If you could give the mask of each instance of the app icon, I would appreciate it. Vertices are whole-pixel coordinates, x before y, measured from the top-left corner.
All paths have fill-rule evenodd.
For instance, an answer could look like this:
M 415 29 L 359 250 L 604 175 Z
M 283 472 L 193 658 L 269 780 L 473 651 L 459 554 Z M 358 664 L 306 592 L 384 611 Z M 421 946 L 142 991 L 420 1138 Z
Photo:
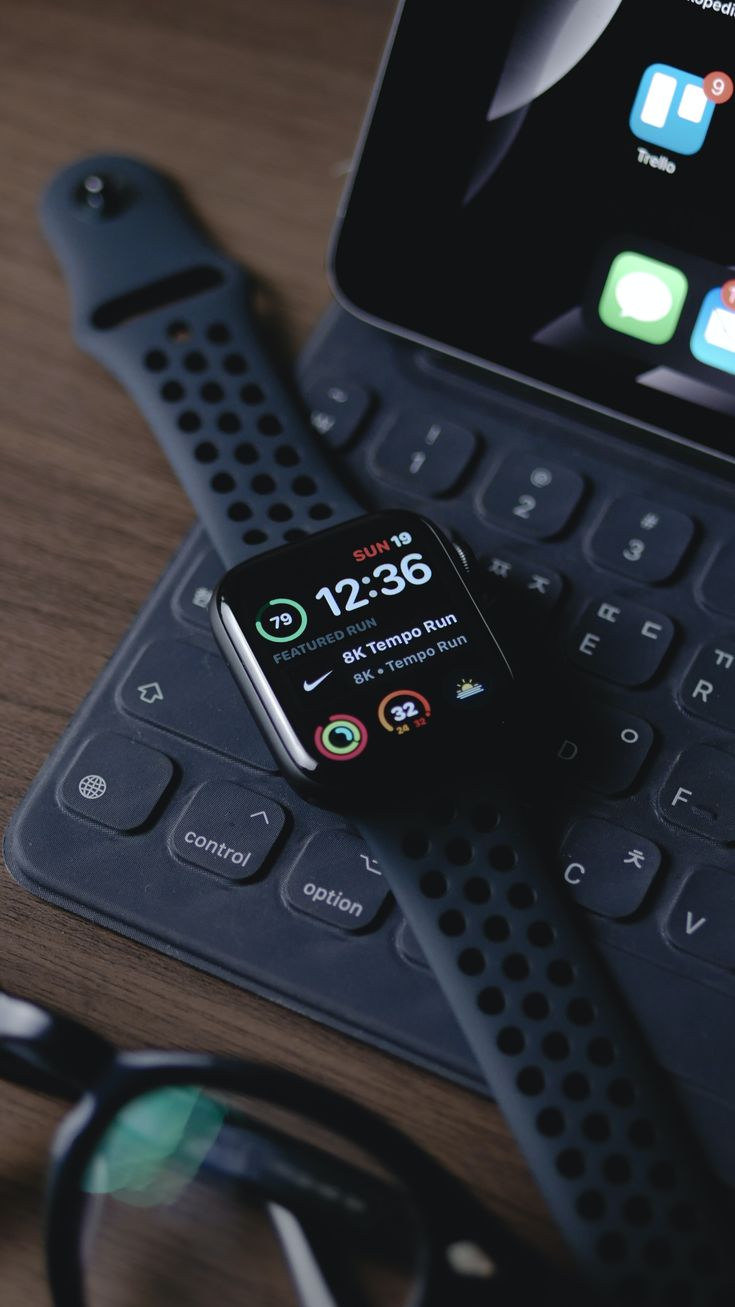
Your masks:
M 612 329 L 653 344 L 663 344 L 671 339 L 678 323 L 688 288 L 687 278 L 678 268 L 634 252 L 627 251 L 616 256 L 611 265 L 599 303 L 599 315 L 604 324 Z
M 649 66 L 644 72 L 632 107 L 629 123 L 633 134 L 640 139 L 685 155 L 692 155 L 700 150 L 705 140 L 716 102 L 705 90 L 705 79 L 668 65 L 657 63 Z
M 358 756 L 365 749 L 367 742 L 367 729 L 361 721 L 347 714 L 337 714 L 330 717 L 327 725 L 316 727 L 314 738 L 317 749 L 325 756 L 334 761 L 349 760 Z
M 735 375 L 735 313 L 723 305 L 722 288 L 718 286 L 709 291 L 703 301 L 691 337 L 690 346 L 694 358 L 707 365 Z

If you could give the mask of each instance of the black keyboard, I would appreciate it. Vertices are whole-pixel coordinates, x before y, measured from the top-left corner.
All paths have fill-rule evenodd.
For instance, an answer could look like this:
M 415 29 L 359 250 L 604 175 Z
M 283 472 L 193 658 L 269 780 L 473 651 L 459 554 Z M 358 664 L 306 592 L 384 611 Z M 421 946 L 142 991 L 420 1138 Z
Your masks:
M 528 813 L 557 855 L 551 871 L 562 879 L 688 1108 L 719 1175 L 735 1185 L 735 518 L 732 485 L 602 420 L 593 425 L 560 403 L 533 401 L 509 384 L 453 366 L 334 310 L 319 328 L 302 359 L 301 382 L 310 420 L 365 506 L 402 505 L 422 512 L 468 543 L 483 564 L 490 619 L 525 691 L 517 749 L 528 762 Z M 13 877 L 42 897 L 480 1091 L 481 1078 L 410 932 L 396 910 L 371 852 L 342 819 L 308 806 L 287 788 L 214 647 L 205 608 L 221 569 L 198 528 L 183 545 L 16 813 L 5 841 L 6 858 Z

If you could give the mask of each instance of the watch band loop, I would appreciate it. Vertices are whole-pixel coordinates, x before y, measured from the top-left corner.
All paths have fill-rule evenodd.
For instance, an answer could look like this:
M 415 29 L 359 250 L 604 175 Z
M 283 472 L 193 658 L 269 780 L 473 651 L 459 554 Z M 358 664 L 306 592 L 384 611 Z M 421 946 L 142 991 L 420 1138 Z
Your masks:
M 115 374 L 136 401 L 157 436 L 225 565 L 231 566 L 254 553 L 296 540 L 306 533 L 356 516 L 361 510 L 328 466 L 291 394 L 276 373 L 258 337 L 248 304 L 252 284 L 243 269 L 214 248 L 169 181 L 136 160 L 100 155 L 66 168 L 52 183 L 41 206 L 44 230 L 64 269 L 72 299 L 75 336 L 80 346 Z M 90 207 L 89 200 L 107 193 L 107 207 Z

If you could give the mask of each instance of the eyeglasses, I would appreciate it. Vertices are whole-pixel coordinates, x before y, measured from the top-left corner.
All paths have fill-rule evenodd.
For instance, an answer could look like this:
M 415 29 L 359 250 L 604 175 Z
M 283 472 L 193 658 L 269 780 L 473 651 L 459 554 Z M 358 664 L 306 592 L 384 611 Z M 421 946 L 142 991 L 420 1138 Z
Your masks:
M 272 1066 L 203 1054 L 120 1051 L 83 1026 L 0 991 L 0 1078 L 74 1102 L 53 1143 L 47 1199 L 46 1242 L 47 1266 L 54 1307 L 260 1307 L 481 1307 L 507 1307 L 536 1300 L 570 1307 L 576 1296 L 569 1283 L 489 1215 L 460 1183 L 403 1134 L 347 1098 Z

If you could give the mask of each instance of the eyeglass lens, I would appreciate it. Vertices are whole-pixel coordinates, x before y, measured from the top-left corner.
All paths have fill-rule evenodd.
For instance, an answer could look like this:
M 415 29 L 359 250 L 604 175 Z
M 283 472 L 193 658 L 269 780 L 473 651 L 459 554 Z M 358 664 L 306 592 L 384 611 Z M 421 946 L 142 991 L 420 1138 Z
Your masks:
M 83 1260 L 88 1307 L 269 1307 L 408 1307 L 415 1297 L 422 1243 L 410 1196 L 398 1180 L 368 1154 L 305 1117 L 270 1109 L 241 1097 L 188 1085 L 155 1090 L 128 1103 L 108 1128 L 89 1161 L 84 1176 Z

